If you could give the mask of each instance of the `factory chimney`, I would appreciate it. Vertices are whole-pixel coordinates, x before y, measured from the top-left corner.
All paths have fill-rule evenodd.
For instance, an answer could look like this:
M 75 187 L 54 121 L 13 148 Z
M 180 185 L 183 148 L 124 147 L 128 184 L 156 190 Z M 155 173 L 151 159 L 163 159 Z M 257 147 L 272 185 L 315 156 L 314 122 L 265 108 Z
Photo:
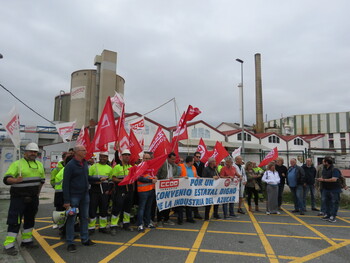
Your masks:
M 263 111 L 262 89 L 261 65 L 261 54 L 257 53 L 256 55 L 255 53 L 255 72 L 256 92 L 256 133 L 262 133 L 264 132 Z

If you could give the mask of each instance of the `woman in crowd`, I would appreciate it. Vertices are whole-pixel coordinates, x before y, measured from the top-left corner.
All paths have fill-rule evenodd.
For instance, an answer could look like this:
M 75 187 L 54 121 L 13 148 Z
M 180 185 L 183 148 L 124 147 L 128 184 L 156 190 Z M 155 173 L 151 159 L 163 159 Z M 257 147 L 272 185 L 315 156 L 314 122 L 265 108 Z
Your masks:
M 267 193 L 267 209 L 266 214 L 281 214 L 278 210 L 278 186 L 280 182 L 280 178 L 278 173 L 275 169 L 275 164 L 274 162 L 270 162 L 267 167 L 267 169 L 262 178 L 263 182 L 267 183 L 267 189 L 266 187 Z
M 252 195 L 254 195 L 255 211 L 259 211 L 258 203 L 259 195 L 258 197 L 258 192 L 260 189 L 260 188 L 256 180 L 257 180 L 257 178 L 261 177 L 261 175 L 254 172 L 256 171 L 253 170 L 253 166 L 252 162 L 248 161 L 245 166 L 245 169 L 247 178 L 246 191 L 248 196 L 247 199 L 249 210 L 250 212 L 254 211 L 252 209 L 251 203 Z

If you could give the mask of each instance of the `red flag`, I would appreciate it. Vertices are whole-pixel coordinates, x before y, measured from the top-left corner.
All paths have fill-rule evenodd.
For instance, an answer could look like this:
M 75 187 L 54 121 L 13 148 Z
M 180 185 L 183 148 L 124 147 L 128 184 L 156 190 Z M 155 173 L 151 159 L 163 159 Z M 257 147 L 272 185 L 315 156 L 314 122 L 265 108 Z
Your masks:
M 217 141 L 214 148 L 213 153 L 211 155 L 207 155 L 209 159 L 210 157 L 215 158 L 217 164 L 219 164 L 221 161 L 223 159 L 228 156 L 229 156 L 229 154 L 226 150 L 222 145 L 221 143 Z M 206 166 L 208 165 L 207 160 L 208 160 L 207 158 L 205 165 Z
M 259 167 L 265 166 L 266 165 L 272 161 L 274 161 L 278 156 L 278 150 L 276 146 L 273 150 L 268 153 L 258 166 Z
M 125 185 L 134 183 L 141 175 L 145 174 L 149 174 L 153 176 L 156 175 L 161 166 L 163 165 L 167 157 L 167 154 L 163 154 L 154 159 L 143 162 L 137 166 L 132 166 L 134 167 L 129 168 L 129 174 L 117 185 Z
M 104 108 L 99 120 L 96 132 L 93 140 L 89 148 L 89 152 L 93 152 L 106 151 L 106 146 L 109 142 L 113 142 L 116 141 L 117 136 L 116 135 L 116 131 L 114 118 L 110 97 L 108 97 Z
M 185 119 L 185 123 L 187 123 L 187 122 L 192 120 L 193 119 L 202 112 L 198 109 L 200 108 L 194 108 L 193 106 L 189 105 L 187 110 L 186 112 Z
M 125 127 L 125 104 L 122 104 L 121 114 L 118 120 L 117 131 L 116 129 L 117 135 L 117 141 L 120 141 L 121 140 L 120 136 L 121 138 L 122 127 Z
M 76 142 L 76 145 L 82 145 L 87 149 L 89 148 L 91 141 L 90 143 L 89 130 L 86 126 L 86 129 L 83 124 L 83 127 L 81 129 Z
M 196 152 L 200 152 L 201 156 L 200 160 L 202 161 L 202 159 L 206 156 L 207 152 L 207 148 L 202 138 L 201 138 L 199 142 L 199 144 L 197 148 Z
M 161 127 L 158 127 L 157 131 L 151 143 L 149 148 L 149 152 L 152 152 L 154 157 L 156 157 L 160 156 L 164 154 L 169 154 L 171 150 L 171 146 L 166 136 Z
M 130 149 L 129 138 L 129 137 L 124 127 L 125 126 L 121 126 L 120 128 L 119 139 L 119 153 L 121 154 L 122 151 L 126 149 Z
M 132 129 L 130 129 L 129 143 L 131 155 L 130 157 L 130 161 L 132 164 L 136 162 L 139 158 L 139 155 L 142 151 L 143 150 L 138 141 Z

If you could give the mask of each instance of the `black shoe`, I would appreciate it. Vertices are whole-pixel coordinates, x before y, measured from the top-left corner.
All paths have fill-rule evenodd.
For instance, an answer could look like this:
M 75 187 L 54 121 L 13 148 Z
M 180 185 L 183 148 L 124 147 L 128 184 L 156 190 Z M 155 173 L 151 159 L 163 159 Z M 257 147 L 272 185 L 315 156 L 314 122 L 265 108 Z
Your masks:
M 100 233 L 109 234 L 111 233 L 110 229 L 104 228 L 100 228 L 99 231 Z
M 300 211 L 300 215 L 304 215 L 306 214 L 302 211 Z
M 85 246 L 93 246 L 97 244 L 95 243 L 89 239 L 90 240 L 85 241 L 87 242 L 83 242 L 81 243 Z
M 10 247 L 12 248 L 4 249 L 4 251 L 7 255 L 14 256 L 18 254 L 18 250 L 14 247 Z
M 320 211 L 320 210 L 316 208 L 312 208 L 312 211 Z
M 187 219 L 186 222 L 192 223 L 196 223 L 196 221 L 192 219 Z
M 200 214 L 196 214 L 198 215 L 194 215 L 195 220 L 196 219 L 200 219 L 199 220 L 203 219 Z
M 111 230 L 111 235 L 114 236 L 117 234 L 117 230 L 116 227 L 112 227 Z
M 89 235 L 93 235 L 95 233 L 95 229 L 89 229 Z
M 245 214 L 245 213 L 240 207 L 237 211 L 238 213 Z
M 33 248 L 39 248 L 39 246 L 36 242 L 35 244 L 34 241 L 30 241 L 32 242 L 23 242 L 21 243 L 21 247 L 32 249 Z
M 292 211 L 292 213 L 296 213 L 300 212 L 300 211 L 296 209 Z
M 74 244 L 70 244 L 69 246 L 68 244 L 67 251 L 71 253 L 75 253 L 77 250 L 75 245 Z
M 182 220 L 178 220 L 178 225 L 183 225 L 183 221 Z

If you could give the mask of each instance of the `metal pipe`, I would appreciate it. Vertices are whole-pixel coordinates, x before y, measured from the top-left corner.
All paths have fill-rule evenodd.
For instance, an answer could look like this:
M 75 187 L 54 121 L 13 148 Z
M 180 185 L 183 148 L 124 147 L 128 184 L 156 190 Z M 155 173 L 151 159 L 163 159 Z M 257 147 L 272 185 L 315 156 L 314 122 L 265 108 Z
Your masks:
M 238 58 L 235 60 L 241 64 L 241 82 L 238 86 L 239 90 L 240 104 L 240 123 L 241 132 L 242 150 L 242 154 L 243 160 L 245 156 L 245 152 L 244 141 L 245 141 L 244 136 L 244 102 L 243 97 L 244 99 L 243 92 L 243 65 L 244 61 Z

